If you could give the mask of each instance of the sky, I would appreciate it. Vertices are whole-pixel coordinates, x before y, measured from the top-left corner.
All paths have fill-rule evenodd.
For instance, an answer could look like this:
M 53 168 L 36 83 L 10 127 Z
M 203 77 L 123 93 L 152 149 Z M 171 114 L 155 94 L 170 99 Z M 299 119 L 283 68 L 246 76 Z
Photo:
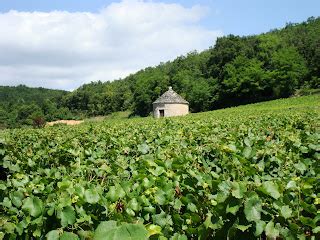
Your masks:
M 20 84 L 35 87 L 43 87 L 56 89 L 73 90 L 85 83 L 98 80 L 105 81 L 110 81 L 124 77 L 141 69 L 171 60 L 194 50 L 201 51 L 213 46 L 217 38 L 225 35 L 232 34 L 241 36 L 258 34 L 272 29 L 284 27 L 286 23 L 294 23 L 301 22 L 312 16 L 319 17 L 320 0 L 197 0 L 121 0 L 117 1 L 91 0 L 0 0 L 0 85 L 14 86 Z

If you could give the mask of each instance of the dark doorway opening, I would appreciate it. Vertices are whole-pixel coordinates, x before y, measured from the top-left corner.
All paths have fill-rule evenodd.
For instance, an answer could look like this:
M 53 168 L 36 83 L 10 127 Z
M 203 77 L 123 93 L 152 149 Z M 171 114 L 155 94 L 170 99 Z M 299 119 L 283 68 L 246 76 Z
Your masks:
M 164 117 L 164 110 L 159 110 L 160 117 Z

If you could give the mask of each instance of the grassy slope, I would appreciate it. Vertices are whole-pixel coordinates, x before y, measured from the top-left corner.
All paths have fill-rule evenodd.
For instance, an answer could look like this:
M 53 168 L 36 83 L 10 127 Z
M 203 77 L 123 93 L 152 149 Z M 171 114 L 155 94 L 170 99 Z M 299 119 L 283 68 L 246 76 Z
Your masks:
M 222 109 L 206 112 L 196 113 L 192 113 L 186 116 L 182 117 L 174 117 L 169 119 L 177 120 L 182 119 L 180 120 L 197 119 L 206 118 L 209 116 L 213 118 L 235 117 L 239 115 L 239 114 L 244 116 L 262 114 L 281 112 L 285 111 L 289 112 L 296 111 L 301 111 L 309 110 L 313 111 L 320 112 L 320 94 L 316 94 L 318 95 L 314 95 L 299 97 L 294 97 L 285 99 L 281 99 L 263 102 Z M 112 117 L 108 117 L 104 118 L 104 122 L 109 122 L 116 123 L 122 121 L 136 122 L 157 121 L 161 121 L 166 119 L 154 119 L 151 117 L 132 119 L 126 119 L 125 115 L 125 111 L 122 115 L 120 111 L 120 114 Z
M 319 111 L 320 103 L 320 95 L 312 95 L 310 96 L 297 97 L 291 98 L 281 99 L 263 102 L 245 105 L 223 109 L 218 110 L 209 112 L 208 113 L 216 115 L 231 115 L 236 113 L 240 113 L 244 115 L 251 113 L 259 112 L 264 113 L 271 112 L 288 111 L 297 110 L 295 111 L 304 110 L 315 110 Z M 199 113 L 193 115 L 201 115 L 207 113 Z

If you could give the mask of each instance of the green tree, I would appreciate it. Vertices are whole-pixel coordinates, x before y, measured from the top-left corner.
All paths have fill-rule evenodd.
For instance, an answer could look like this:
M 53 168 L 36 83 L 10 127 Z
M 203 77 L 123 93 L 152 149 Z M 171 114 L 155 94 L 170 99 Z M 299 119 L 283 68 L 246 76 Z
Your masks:
M 255 99 L 259 97 L 263 92 L 267 86 L 268 82 L 268 78 L 266 73 L 263 67 L 263 63 L 255 58 L 251 59 L 244 56 L 237 56 L 235 60 L 225 66 L 224 71 L 225 78 L 222 82 L 223 89 L 227 95 L 242 99 Z
M 271 75 L 272 79 L 273 93 L 275 97 L 287 97 L 291 95 L 297 87 L 302 85 L 308 73 L 308 70 L 306 66 L 306 62 L 302 56 L 298 52 L 294 47 L 288 47 L 279 50 L 273 54 L 272 59 L 272 68 Z
M 40 117 L 44 117 L 44 115 L 41 108 L 36 104 L 34 103 L 27 105 L 22 105 L 18 110 L 16 119 L 17 123 L 21 124 L 22 125 L 33 125 L 33 119 Z

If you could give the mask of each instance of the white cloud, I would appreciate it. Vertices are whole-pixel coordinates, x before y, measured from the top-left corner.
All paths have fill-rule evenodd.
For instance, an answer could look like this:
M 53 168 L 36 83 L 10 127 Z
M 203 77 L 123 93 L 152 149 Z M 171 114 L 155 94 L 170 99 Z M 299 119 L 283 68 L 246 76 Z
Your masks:
M 112 3 L 97 13 L 80 12 L 72 13 L 64 11 L 42 12 L 24 12 L 12 11 L 0 14 L 0 85 L 10 85 L 25 84 L 29 86 L 39 86 L 71 90 L 85 83 L 97 80 L 113 80 L 127 75 L 140 69 L 169 60 L 193 50 L 202 50 L 212 45 L 217 36 L 223 35 L 221 31 L 207 29 L 201 26 L 201 19 L 206 16 L 208 9 L 200 6 L 194 6 L 190 8 L 186 8 L 178 4 L 170 4 L 146 1 L 130 0 L 125 0 L 119 3 Z

